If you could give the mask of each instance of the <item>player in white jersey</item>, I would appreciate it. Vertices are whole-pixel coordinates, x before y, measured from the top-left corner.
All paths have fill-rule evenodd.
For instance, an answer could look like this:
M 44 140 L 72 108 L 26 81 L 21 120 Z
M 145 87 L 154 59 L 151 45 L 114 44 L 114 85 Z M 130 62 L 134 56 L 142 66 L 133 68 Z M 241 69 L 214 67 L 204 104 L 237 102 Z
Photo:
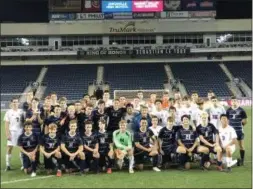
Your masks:
M 138 91 L 137 93 L 137 97 L 138 96 L 140 101 L 140 105 L 145 105 L 146 103 L 143 98 L 144 96 L 143 97 L 143 92 L 142 91 Z
M 219 129 L 220 123 L 220 119 L 219 119 L 221 115 L 222 114 L 226 114 L 226 112 L 225 108 L 221 105 L 218 104 L 218 100 L 216 96 L 212 96 L 214 97 L 211 97 L 212 105 L 207 109 L 207 113 L 208 111 L 210 118 L 210 122 L 217 128 L 215 129 Z
M 24 114 L 22 110 L 18 108 L 19 106 L 19 102 L 18 98 L 13 98 L 11 101 L 11 109 L 9 109 L 6 113 L 4 117 L 5 127 L 7 142 L 6 164 L 6 171 L 7 171 L 11 170 L 10 165 L 11 158 L 12 152 L 13 147 L 17 146 L 17 141 L 19 136 L 22 134 L 23 128 Z M 22 163 L 22 158 L 21 161 Z
M 105 102 L 105 107 L 109 107 L 113 105 L 113 102 L 110 98 L 110 94 L 108 90 L 105 90 L 103 95 L 103 99 Z
M 153 115 L 157 116 L 158 120 L 158 125 L 163 126 L 161 127 L 166 127 L 167 123 L 168 115 L 169 117 L 168 111 L 164 110 L 163 109 L 162 104 L 162 100 L 158 99 L 155 102 L 156 110 L 150 113 Z
M 201 115 L 205 112 L 206 112 L 204 109 L 204 103 L 203 99 L 198 99 L 197 103 L 198 107 L 193 113 L 192 116 L 192 120 L 195 126 L 196 127 L 201 124 Z
M 191 102 L 189 97 L 188 96 L 184 96 L 182 100 L 182 105 L 183 107 L 181 111 L 182 111 L 182 115 L 187 115 L 191 117 L 192 117 L 193 111 L 194 113 L 194 109 L 191 105 Z
M 227 171 L 229 172 L 231 171 L 231 167 L 237 163 L 237 160 L 232 160 L 232 156 L 236 149 L 237 135 L 233 127 L 229 126 L 228 123 L 228 119 L 226 114 L 223 114 L 220 116 L 221 126 L 219 129 L 219 137 L 222 150 L 224 154 L 220 154 L 226 159 Z
M 197 102 L 199 97 L 198 92 L 194 91 L 192 91 L 191 96 L 191 101 L 192 101 L 191 105 L 192 107 L 197 109 L 198 107 Z

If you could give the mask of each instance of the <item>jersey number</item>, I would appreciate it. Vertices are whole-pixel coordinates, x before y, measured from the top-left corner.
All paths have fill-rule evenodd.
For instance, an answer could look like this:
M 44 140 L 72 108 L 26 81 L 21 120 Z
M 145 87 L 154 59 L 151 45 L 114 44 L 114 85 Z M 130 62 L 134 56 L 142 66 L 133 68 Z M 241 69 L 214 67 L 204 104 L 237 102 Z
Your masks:
M 19 122 L 20 120 L 20 118 L 18 117 L 16 117 L 16 121 Z
M 191 140 L 191 135 L 190 134 L 186 134 L 186 140 Z
M 225 140 L 225 136 L 222 136 L 222 140 L 224 141 Z

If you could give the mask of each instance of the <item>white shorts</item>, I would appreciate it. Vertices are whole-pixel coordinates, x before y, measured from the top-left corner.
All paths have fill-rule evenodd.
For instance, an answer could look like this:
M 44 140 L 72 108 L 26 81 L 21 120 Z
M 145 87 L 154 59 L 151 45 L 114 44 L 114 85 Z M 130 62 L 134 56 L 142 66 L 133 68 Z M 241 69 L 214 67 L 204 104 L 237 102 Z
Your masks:
M 7 140 L 7 146 L 17 146 L 18 139 L 21 134 L 22 134 L 22 130 L 18 130 L 16 131 L 10 131 L 11 135 L 11 140 Z
M 231 148 L 231 154 L 233 154 L 235 152 L 236 148 L 236 147 L 237 146 L 233 145 L 229 147 Z M 226 155 L 226 153 L 224 151 L 223 154 L 224 158 Z

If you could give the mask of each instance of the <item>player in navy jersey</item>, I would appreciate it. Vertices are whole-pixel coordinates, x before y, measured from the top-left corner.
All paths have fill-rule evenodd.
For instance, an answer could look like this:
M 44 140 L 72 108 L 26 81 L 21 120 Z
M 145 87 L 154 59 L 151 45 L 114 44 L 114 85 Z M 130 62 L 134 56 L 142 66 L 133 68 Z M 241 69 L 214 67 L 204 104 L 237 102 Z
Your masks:
M 140 127 L 139 132 L 135 132 L 134 137 L 135 146 L 134 155 L 135 163 L 139 170 L 143 170 L 144 158 L 149 156 L 152 157 L 153 165 L 153 170 L 157 172 L 158 172 L 162 171 L 158 168 L 158 152 L 157 145 L 153 145 L 151 148 L 151 138 L 150 133 L 151 132 L 147 131 L 148 122 L 146 118 L 142 118 L 140 122 Z
M 30 121 L 26 121 L 24 125 L 24 133 L 19 136 L 18 141 L 18 146 L 20 147 L 22 154 L 23 161 L 24 171 L 27 175 L 28 172 L 29 174 L 30 166 L 32 171 L 31 177 L 35 177 L 36 175 L 36 153 L 38 149 L 39 141 L 39 136 L 33 133 L 32 128 L 32 122 Z
M 77 123 L 78 127 L 78 131 L 80 135 L 81 136 L 82 136 L 84 132 L 84 128 L 85 114 L 84 112 L 81 112 L 82 106 L 80 101 L 76 101 L 75 104 L 75 109 L 76 113 L 75 114 L 77 119 L 78 125 Z
M 76 133 L 77 127 L 77 121 L 75 120 L 71 120 L 69 123 L 69 132 L 62 136 L 61 143 L 62 156 L 64 163 L 66 166 L 66 172 L 70 174 L 73 167 L 73 166 L 79 170 L 81 175 L 82 174 L 84 173 L 85 163 L 85 156 L 83 152 L 83 143 L 81 138 L 77 132 Z
M 172 156 L 176 154 L 177 144 L 176 137 L 176 133 L 179 128 L 180 130 L 180 127 L 178 126 L 174 126 L 174 122 L 175 124 L 173 117 L 168 117 L 167 122 L 167 126 L 162 128 L 159 133 L 158 137 L 158 141 L 160 150 L 159 149 L 161 156 L 162 154 L 162 163 L 166 168 L 167 166 L 165 165 L 169 163 L 168 162 L 172 161 Z
M 99 163 L 98 165 L 100 155 L 98 151 L 98 142 L 97 137 L 95 132 L 92 132 L 92 122 L 90 121 L 86 121 L 85 124 L 85 132 L 82 137 L 84 147 L 85 159 L 87 167 L 86 166 L 86 171 L 90 171 L 88 170 L 91 169 L 91 161 L 93 160 L 94 165 L 95 169 L 95 172 L 98 173 L 99 171 Z
M 61 118 L 63 118 L 67 116 L 67 98 L 65 97 L 61 97 L 59 100 L 59 105 L 61 109 Z
M 208 121 L 208 113 L 204 112 L 201 115 L 201 124 L 197 126 L 196 130 L 199 136 L 200 141 L 200 145 L 198 148 L 198 152 L 201 153 L 202 153 L 201 164 L 202 169 L 204 169 L 204 170 L 210 166 L 209 157 L 210 157 L 209 154 L 211 153 L 216 154 L 217 152 L 218 162 L 218 170 L 222 171 L 222 169 L 221 164 L 222 166 L 221 157 L 220 159 L 222 150 L 219 144 L 219 137 L 218 132 L 214 125 L 209 122 Z
M 83 132 L 84 134 L 85 130 L 85 123 L 87 120 L 92 121 L 93 120 L 92 113 L 93 109 L 92 104 L 89 103 L 89 105 L 88 103 L 85 109 L 84 116 L 83 130 L 81 131 L 80 132 L 80 133 Z M 93 131 L 97 131 L 99 129 L 94 129 L 93 127 Z
M 244 140 L 244 135 L 243 128 L 247 123 L 247 115 L 244 109 L 239 106 L 239 103 L 236 97 L 232 97 L 231 100 L 231 107 L 229 108 L 228 109 L 226 113 L 229 120 L 229 125 L 235 129 L 240 150 L 241 163 L 243 166 L 244 162 L 245 151 Z
M 98 103 L 98 109 L 95 109 L 92 113 L 93 129 L 93 130 L 97 131 L 95 130 L 99 130 L 99 123 L 98 123 L 100 119 L 101 119 L 107 120 L 107 115 L 105 111 L 105 102 L 103 100 L 99 100 Z
M 44 156 L 45 169 L 48 171 L 48 174 L 51 174 L 53 169 L 56 167 L 57 168 L 57 172 L 56 176 L 60 177 L 62 175 L 61 172 L 61 168 L 62 160 L 61 162 L 60 144 L 60 140 L 56 133 L 57 133 L 57 125 L 53 123 L 50 123 L 48 127 L 48 129 L 49 133 L 41 137 L 40 144 L 40 150 Z
M 105 129 L 106 124 L 105 120 L 99 120 L 99 131 L 97 131 L 98 149 L 99 149 L 98 151 L 100 155 L 99 162 L 99 166 L 102 167 L 106 166 L 106 161 L 107 163 L 107 173 L 110 174 L 112 173 L 112 165 L 114 157 L 113 146 L 113 142 L 111 138 L 110 139 L 107 132 Z
M 179 157 L 180 163 L 180 168 L 183 169 L 185 168 L 188 169 L 190 168 L 190 164 L 189 161 L 192 156 L 193 153 L 197 153 L 197 147 L 199 143 L 198 141 L 198 137 L 197 132 L 193 130 L 193 128 L 190 124 L 190 117 L 186 115 L 183 115 L 181 118 L 182 123 L 182 127 L 178 130 L 176 134 L 176 138 L 178 143 L 177 153 L 181 154 L 180 155 Z
M 61 120 L 60 124 L 62 125 L 62 129 L 64 133 L 70 132 L 68 131 L 70 130 L 69 125 L 70 121 L 75 120 L 77 120 L 77 117 L 75 113 L 75 106 L 72 104 L 70 104 L 67 109 L 67 113 L 66 117 Z M 76 132 L 78 133 L 78 127 L 79 129 L 78 123 L 77 121 L 77 128 Z

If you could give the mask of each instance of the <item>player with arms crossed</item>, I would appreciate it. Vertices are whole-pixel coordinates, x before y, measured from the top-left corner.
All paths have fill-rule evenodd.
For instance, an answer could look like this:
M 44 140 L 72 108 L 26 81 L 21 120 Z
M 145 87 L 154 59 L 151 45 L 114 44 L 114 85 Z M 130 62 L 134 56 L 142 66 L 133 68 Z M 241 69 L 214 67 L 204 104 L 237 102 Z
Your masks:
M 142 118 L 141 120 L 139 132 L 135 132 L 134 136 L 135 148 L 135 163 L 139 170 L 143 170 L 144 158 L 145 156 L 149 156 L 152 157 L 153 165 L 153 170 L 157 172 L 158 172 L 162 171 L 158 168 L 158 150 L 157 146 L 151 145 L 150 142 L 151 140 L 155 140 L 150 136 L 149 131 L 147 131 L 147 129 L 148 123 L 146 118 Z
M 18 146 L 19 146 L 22 153 L 22 158 L 23 160 L 24 172 L 27 174 L 31 172 L 29 171 L 32 170 L 31 178 L 36 176 L 36 153 L 38 149 L 39 142 L 39 138 L 32 130 L 32 122 L 30 121 L 26 121 L 24 125 L 24 133 L 19 136 L 18 141 Z M 31 169 L 30 168 L 31 166 Z
M 62 163 L 61 158 L 62 158 L 60 150 L 60 141 L 58 136 L 57 135 L 57 125 L 53 123 L 51 123 L 50 125 L 49 123 L 48 129 L 49 133 L 41 137 L 40 144 L 40 150 L 44 156 L 45 169 L 48 171 L 48 174 L 51 174 L 53 169 L 56 167 L 57 167 L 57 175 L 55 175 L 59 177 L 62 175 L 61 172 L 61 167 Z
M 133 167 L 134 161 L 133 151 L 132 142 L 132 137 L 130 132 L 126 130 L 127 124 L 128 123 L 124 120 L 121 120 L 119 123 L 119 127 L 121 128 L 113 132 L 113 140 L 115 148 L 115 153 L 117 161 L 117 163 L 120 169 L 122 168 L 123 162 L 126 154 L 128 156 L 129 160 L 129 173 L 134 173 Z
M 220 118 L 221 122 L 221 126 L 219 129 L 219 134 L 220 142 L 222 149 L 222 150 L 225 154 L 223 156 L 225 155 L 226 162 L 227 168 L 226 172 L 231 172 L 231 167 L 237 163 L 237 160 L 232 160 L 232 156 L 236 149 L 236 141 L 237 137 L 238 137 L 234 128 L 228 125 L 228 119 L 226 114 L 222 114 Z M 221 156 L 220 159 L 222 158 Z
M 24 121 L 23 111 L 20 109 L 18 109 L 19 103 L 19 102 L 18 98 L 13 98 L 11 101 L 11 109 L 9 109 L 6 113 L 4 117 L 5 124 L 5 128 L 7 141 L 7 145 L 6 164 L 6 171 L 12 170 L 11 169 L 10 164 L 13 146 L 17 146 L 18 137 L 22 134 L 23 128 L 23 119 Z M 20 152 L 20 156 L 22 167 L 23 165 L 22 158 Z
M 229 125 L 235 129 L 237 135 L 237 139 L 239 146 L 240 150 L 241 164 L 244 165 L 245 148 L 244 143 L 244 135 L 243 128 L 247 123 L 247 115 L 244 109 L 240 107 L 237 99 L 235 98 L 237 97 L 232 97 L 231 100 L 231 106 L 227 111 L 227 113 L 226 113 L 229 120 Z

